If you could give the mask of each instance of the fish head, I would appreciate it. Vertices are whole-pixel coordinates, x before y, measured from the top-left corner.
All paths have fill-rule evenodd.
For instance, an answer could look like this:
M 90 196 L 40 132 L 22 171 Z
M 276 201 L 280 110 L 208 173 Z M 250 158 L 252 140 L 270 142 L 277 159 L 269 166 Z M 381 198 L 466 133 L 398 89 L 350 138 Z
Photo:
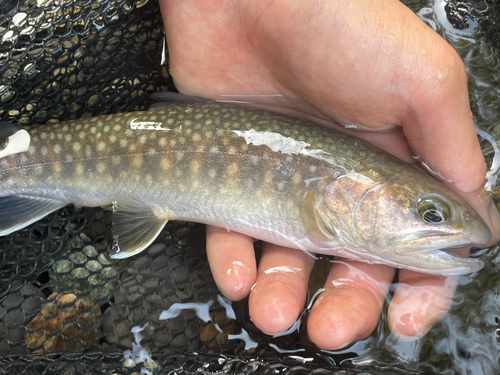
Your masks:
M 321 239 L 325 244 L 330 240 L 350 251 L 369 260 L 424 272 L 448 274 L 459 274 L 474 271 L 483 264 L 463 265 L 464 261 L 476 263 L 480 261 L 461 258 L 449 251 L 484 245 L 490 242 L 492 237 L 491 231 L 476 211 L 463 199 L 443 184 L 415 169 L 407 167 L 402 171 L 380 172 L 373 168 L 349 172 L 329 183 L 316 201 L 316 225 L 321 228 Z

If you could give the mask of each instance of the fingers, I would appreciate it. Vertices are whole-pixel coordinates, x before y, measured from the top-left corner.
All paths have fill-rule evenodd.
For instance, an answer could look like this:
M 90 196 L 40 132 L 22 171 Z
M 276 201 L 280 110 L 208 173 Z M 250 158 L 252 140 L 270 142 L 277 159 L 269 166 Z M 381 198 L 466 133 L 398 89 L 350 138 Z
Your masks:
M 419 273 L 407 270 L 400 270 L 399 277 L 399 284 L 390 305 L 388 319 L 389 325 L 392 333 L 401 340 L 408 341 L 414 340 L 422 337 L 431 329 L 433 325 L 441 321 L 446 315 L 451 305 L 458 281 L 458 276 L 453 276 L 449 277 L 429 275 Z
M 207 253 L 212 273 L 217 284 L 222 293 L 231 300 L 240 300 L 244 298 L 252 291 L 249 301 L 250 318 L 258 328 L 268 334 L 275 334 L 284 332 L 294 324 L 303 310 L 307 294 L 307 288 L 310 272 L 314 263 L 314 258 L 302 251 L 269 244 L 265 245 L 259 266 L 258 277 L 256 268 L 253 241 L 250 237 L 223 229 L 207 226 Z
M 206 245 L 208 258 L 211 270 L 216 283 L 223 294 L 228 298 L 235 301 L 245 298 L 249 293 L 255 281 L 257 273 L 255 256 L 254 252 L 253 239 L 247 236 L 234 232 L 227 231 L 226 229 L 207 226 L 207 241 Z
M 415 154 L 433 170 L 440 173 L 461 191 L 470 192 L 484 185 L 486 166 L 477 137 L 470 107 L 467 83 L 467 77 L 463 63 L 457 53 L 443 40 L 436 36 L 438 43 L 434 43 L 433 53 L 429 60 L 428 68 L 420 76 L 412 93 L 408 110 L 402 118 L 403 131 Z M 405 79 L 416 81 L 411 76 Z
M 304 252 L 266 243 L 261 259 L 256 283 L 250 296 L 249 303 L 250 316 L 257 328 L 268 334 L 276 334 L 284 332 L 294 324 L 304 308 L 307 292 L 307 288 L 310 272 L 314 263 L 314 258 Z
M 342 348 L 358 340 L 363 339 L 372 333 L 378 323 L 387 292 L 395 273 L 393 268 L 382 265 L 375 265 L 352 261 L 335 261 L 325 286 L 325 291 L 319 296 L 312 309 L 308 318 L 307 326 L 310 339 L 320 348 L 333 350 Z
M 294 324 L 304 308 L 309 276 L 315 260 L 304 252 L 266 243 L 257 275 L 252 238 L 216 227 L 207 227 L 207 253 L 215 281 L 224 295 L 233 300 L 239 300 L 246 297 L 252 288 L 249 303 L 250 316 L 257 328 L 268 334 L 276 334 L 284 332 Z M 395 272 L 391 267 L 344 260 L 334 262 L 323 292 L 314 304 L 307 321 L 308 336 L 319 348 L 332 350 L 342 348 L 371 334 L 377 325 L 386 296 Z M 443 277 L 423 274 L 400 269 L 399 284 L 389 308 L 389 325 L 394 335 L 403 340 L 412 340 L 424 336 L 433 325 L 442 320 L 449 310 L 459 277 Z

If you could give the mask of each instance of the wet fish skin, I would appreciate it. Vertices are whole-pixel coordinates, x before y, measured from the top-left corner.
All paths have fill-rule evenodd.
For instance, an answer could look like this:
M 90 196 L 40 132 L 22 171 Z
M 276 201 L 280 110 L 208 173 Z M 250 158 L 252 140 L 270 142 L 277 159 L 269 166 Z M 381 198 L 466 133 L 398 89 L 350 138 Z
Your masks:
M 336 131 L 276 113 L 215 102 L 184 103 L 180 102 L 145 112 L 135 112 L 83 119 L 29 128 L 29 149 L 0 158 L 0 216 L 6 218 L 0 226 L 0 235 L 9 234 L 70 203 L 80 206 L 114 206 L 113 230 L 118 244 L 117 258 L 133 255 L 148 246 L 156 237 L 168 220 L 194 221 L 223 227 L 283 246 L 437 274 L 460 274 L 479 270 L 483 264 L 478 260 L 461 258 L 439 250 L 488 243 L 492 234 L 477 213 L 462 199 L 439 182 L 378 149 Z M 419 216 L 417 207 L 423 196 L 444 201 L 450 210 L 448 223 L 430 225 Z

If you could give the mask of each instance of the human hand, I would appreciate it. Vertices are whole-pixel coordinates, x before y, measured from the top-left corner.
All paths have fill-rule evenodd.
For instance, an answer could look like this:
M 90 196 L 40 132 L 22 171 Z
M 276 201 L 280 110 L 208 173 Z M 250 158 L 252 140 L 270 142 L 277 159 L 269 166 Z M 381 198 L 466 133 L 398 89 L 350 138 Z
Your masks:
M 232 0 L 201 0 L 193 1 L 161 0 L 169 48 L 171 69 L 178 90 L 185 94 L 220 99 L 222 95 L 284 95 L 285 104 L 313 115 L 336 120 L 340 124 L 352 124 L 379 129 L 393 124 L 402 130 L 388 133 L 361 133 L 355 134 L 409 162 L 414 162 L 414 154 L 453 183 L 449 186 L 467 199 L 493 230 L 495 242 L 500 236 L 500 218 L 489 197 L 483 190 L 486 167 L 478 142 L 470 109 L 464 66 L 452 47 L 424 24 L 407 8 L 396 0 L 312 1 L 264 0 L 256 2 Z M 222 293 L 232 300 L 239 300 L 250 294 L 250 317 L 257 327 L 269 335 L 283 332 L 293 324 L 303 309 L 313 260 L 304 253 L 270 244 L 266 245 L 257 271 L 252 238 L 217 228 L 207 228 L 207 251 L 214 277 Z M 309 338 L 322 349 L 337 349 L 368 336 L 376 326 L 395 270 L 390 267 L 343 260 L 333 265 L 323 293 L 314 304 L 307 323 Z M 399 285 L 389 307 L 389 325 L 396 336 L 409 339 L 421 337 L 447 314 L 457 283 L 458 277 L 440 277 L 400 270 Z

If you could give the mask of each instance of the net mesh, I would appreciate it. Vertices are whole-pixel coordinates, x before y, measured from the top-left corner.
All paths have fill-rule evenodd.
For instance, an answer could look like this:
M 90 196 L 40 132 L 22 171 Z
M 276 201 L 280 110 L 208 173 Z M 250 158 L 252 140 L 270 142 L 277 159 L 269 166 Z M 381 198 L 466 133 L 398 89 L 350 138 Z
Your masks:
M 163 26 L 157 2 L 136 3 L 129 0 L 108 1 L 68 0 L 29 0 L 18 2 L 2 2 L 3 7 L 13 7 L 0 16 L 0 114 L 2 120 L 21 124 L 44 123 L 50 120 L 58 120 L 126 111 L 147 109 L 151 92 L 162 90 L 173 90 L 174 86 L 165 69 L 161 64 L 163 49 Z

